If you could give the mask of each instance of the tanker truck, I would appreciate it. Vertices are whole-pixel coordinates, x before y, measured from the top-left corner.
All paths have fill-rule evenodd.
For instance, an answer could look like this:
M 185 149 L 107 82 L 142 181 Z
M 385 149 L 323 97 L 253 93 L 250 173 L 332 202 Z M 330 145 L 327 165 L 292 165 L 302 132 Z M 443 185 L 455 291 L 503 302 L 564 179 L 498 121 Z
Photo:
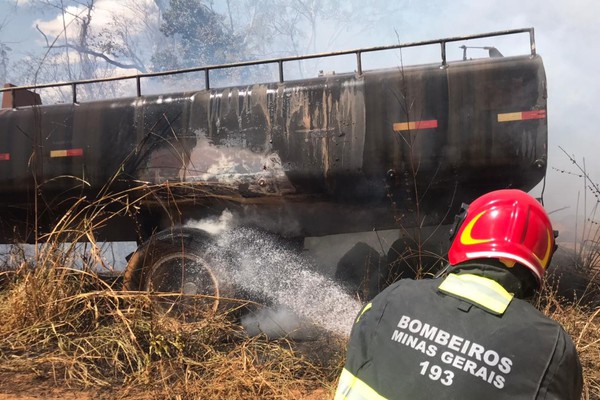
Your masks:
M 546 79 L 542 59 L 536 52 L 533 28 L 513 30 L 337 52 L 211 66 L 122 77 L 19 87 L 5 85 L 0 113 L 0 241 L 42 242 L 60 221 L 77 214 L 83 221 L 90 215 L 80 211 L 84 204 L 108 214 L 94 229 L 94 239 L 108 241 L 135 241 L 140 245 L 127 264 L 124 281 L 127 289 L 219 294 L 218 276 L 203 252 L 211 235 L 185 225 L 186 220 L 220 215 L 226 210 L 249 225 L 266 231 L 292 243 L 306 243 L 306 239 L 363 232 L 397 231 L 397 244 L 388 246 L 388 269 L 408 243 L 399 237 L 419 229 L 450 224 L 459 206 L 488 191 L 501 188 L 533 189 L 545 176 L 547 161 Z M 510 35 L 528 36 L 528 53 L 505 57 L 493 47 L 481 58 L 468 58 L 463 44 L 464 58 L 448 61 L 447 46 L 482 39 L 492 41 Z M 383 51 L 402 50 L 422 46 L 439 46 L 440 59 L 433 63 L 368 70 L 362 68 L 365 55 Z M 310 78 L 287 80 L 283 68 L 289 63 L 350 54 L 355 61 L 347 72 L 323 73 Z M 260 65 L 275 65 L 279 80 L 239 86 L 215 86 L 211 78 L 220 71 Z M 194 72 L 204 75 L 202 88 L 163 94 L 143 94 L 144 78 L 178 76 Z M 80 102 L 81 87 L 92 83 L 128 79 L 137 92 L 130 97 Z M 38 92 L 52 88 L 70 90 L 71 100 L 60 104 L 46 104 Z M 336 276 L 357 275 L 339 264 Z

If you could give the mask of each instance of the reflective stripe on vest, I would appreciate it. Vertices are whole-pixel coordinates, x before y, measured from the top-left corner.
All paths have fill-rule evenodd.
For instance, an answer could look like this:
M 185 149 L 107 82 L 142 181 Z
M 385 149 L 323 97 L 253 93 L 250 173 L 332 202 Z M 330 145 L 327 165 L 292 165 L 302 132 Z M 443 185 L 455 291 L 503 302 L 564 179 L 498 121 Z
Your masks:
M 512 299 L 513 295 L 508 292 L 498 283 L 490 279 L 475 275 L 469 274 L 463 274 L 459 275 L 453 274 L 449 274 L 441 284 L 438 289 L 442 292 L 474 303 L 491 312 L 498 315 L 502 315 L 506 310 Z
M 360 313 L 358 317 L 356 319 L 355 323 L 358 323 L 363 314 L 368 311 L 368 310 L 372 308 L 372 304 L 371 302 L 367 304 Z
M 334 400 L 387 400 L 386 398 L 380 395 L 373 389 L 371 387 L 344 368 L 341 374 Z

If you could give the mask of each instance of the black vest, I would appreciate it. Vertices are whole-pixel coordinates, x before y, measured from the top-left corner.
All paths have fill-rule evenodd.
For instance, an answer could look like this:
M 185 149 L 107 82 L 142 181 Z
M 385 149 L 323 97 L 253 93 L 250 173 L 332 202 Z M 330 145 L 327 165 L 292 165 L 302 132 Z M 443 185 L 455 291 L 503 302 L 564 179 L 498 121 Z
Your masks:
M 378 295 L 359 317 L 353 328 L 348 348 L 348 356 L 345 371 L 346 377 L 358 378 L 359 384 L 372 389 L 385 399 L 463 399 L 580 399 L 582 384 L 581 366 L 571 339 L 559 324 L 543 315 L 527 302 L 513 298 L 501 315 L 487 310 L 477 303 L 438 291 L 442 279 L 417 281 L 405 280 L 397 282 Z M 368 398 L 374 396 L 361 395 L 355 391 L 349 398 Z M 349 383 L 341 380 L 338 395 L 341 387 Z

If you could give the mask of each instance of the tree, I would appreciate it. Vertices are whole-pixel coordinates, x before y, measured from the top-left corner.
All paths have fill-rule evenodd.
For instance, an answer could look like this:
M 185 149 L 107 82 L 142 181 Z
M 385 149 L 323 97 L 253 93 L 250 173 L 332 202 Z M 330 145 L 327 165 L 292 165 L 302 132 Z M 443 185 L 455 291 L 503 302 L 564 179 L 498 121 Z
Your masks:
M 211 0 L 125 0 L 118 2 L 106 0 L 29 0 L 27 4 L 52 14 L 53 19 L 39 23 L 38 28 L 46 43 L 44 53 L 31 56 L 26 67 L 27 78 L 19 81 L 26 83 L 84 79 L 114 75 L 120 69 L 134 69 L 141 72 L 199 66 L 262 58 L 295 55 L 341 49 L 338 40 L 348 33 L 372 32 L 389 17 L 390 8 L 400 8 L 407 0 L 388 5 L 385 0 L 375 0 L 366 3 L 356 0 L 229 0 L 215 2 Z M 299 77 L 314 76 L 316 69 L 315 60 L 298 63 Z M 250 71 L 238 71 L 238 76 L 259 72 L 276 76 L 275 68 L 260 67 Z M 237 71 L 211 72 L 211 80 L 224 76 L 227 84 L 234 81 L 228 74 L 235 75 Z M 6 60 L 7 48 L 0 52 L 0 60 Z
M 344 33 L 357 33 L 376 30 L 389 15 L 402 7 L 403 1 L 392 3 L 387 0 L 373 0 L 369 2 L 354 0 L 227 0 L 225 11 L 232 26 L 234 20 L 245 37 L 257 44 L 266 43 L 273 46 L 273 50 L 296 55 L 330 50 L 338 46 L 337 42 Z
M 140 24 L 135 21 L 148 21 L 152 14 L 148 7 L 141 7 L 139 3 L 131 0 L 123 3 L 131 12 L 126 18 L 116 12 L 111 15 L 111 21 L 103 28 L 97 32 L 92 23 L 96 10 L 96 0 L 88 0 L 84 2 L 77 0 L 69 2 L 62 0 L 36 0 L 38 4 L 47 7 L 57 9 L 62 19 L 63 27 L 60 39 L 58 35 L 51 39 L 38 25 L 38 29 L 44 37 L 48 48 L 65 50 L 68 65 L 70 60 L 69 51 L 74 50 L 78 56 L 83 78 L 88 78 L 94 75 L 90 69 L 92 59 L 100 59 L 111 65 L 119 68 L 136 69 L 142 72 L 146 71 L 145 63 L 135 52 L 136 47 L 132 40 L 131 30 L 139 29 Z M 147 23 L 142 28 L 152 29 L 152 26 Z
M 406 6 L 407 0 L 392 2 L 388 0 L 373 0 L 369 2 L 353 0 L 228 0 L 221 4 L 222 12 L 226 15 L 231 29 L 236 28 L 238 36 L 243 38 L 243 45 L 252 58 L 284 56 L 323 52 L 342 49 L 340 42 L 346 36 L 350 37 L 363 36 L 367 33 L 376 32 L 383 27 L 395 26 L 402 21 L 389 20 L 393 16 L 403 15 L 402 8 Z M 316 68 L 315 62 L 298 63 L 300 77 L 313 74 Z M 342 48 L 349 48 L 347 44 Z
M 129 0 L 122 3 L 125 13 L 113 12 L 110 21 L 92 39 L 93 46 L 111 59 L 113 64 L 122 68 L 134 68 L 141 72 L 146 72 L 150 69 L 151 59 L 156 48 L 165 40 L 164 35 L 160 32 L 161 18 L 160 8 L 161 2 L 150 3 L 142 0 Z M 128 60 L 129 65 L 118 65 L 114 63 L 118 60 Z
M 154 49 L 146 43 L 156 43 L 165 38 L 160 31 L 160 12 L 155 4 L 146 0 L 124 0 L 118 4 L 118 9 L 106 9 L 107 2 L 102 0 L 30 0 L 28 6 L 50 14 L 50 20 L 39 21 L 36 27 L 45 41 L 44 52 L 34 54 L 22 61 L 23 68 L 21 82 L 40 83 L 67 80 L 87 79 L 112 76 L 122 69 L 131 69 L 141 72 L 146 72 Z M 99 98 L 117 95 L 128 87 L 124 82 L 108 84 L 83 85 L 78 88 L 78 92 L 84 99 Z M 65 92 L 62 100 L 67 100 L 70 96 L 70 89 L 66 88 Z M 126 94 L 133 94 L 132 89 L 126 89 Z
M 0 42 L 0 84 L 7 83 L 8 79 L 7 80 L 8 74 L 9 53 L 12 49 L 4 43 Z
M 227 26 L 223 23 L 224 17 L 215 12 L 208 4 L 200 0 L 171 0 L 169 7 L 162 16 L 161 32 L 167 37 L 171 39 L 169 46 L 156 51 L 152 59 L 155 69 L 170 69 L 199 66 L 229 62 L 244 59 L 244 53 L 240 38 L 231 26 Z
M 9 54 L 12 49 L 4 42 L 0 41 L 0 85 L 8 82 L 8 74 Z M 7 24 L 8 17 L 5 17 L 0 23 L 0 33 L 4 30 Z

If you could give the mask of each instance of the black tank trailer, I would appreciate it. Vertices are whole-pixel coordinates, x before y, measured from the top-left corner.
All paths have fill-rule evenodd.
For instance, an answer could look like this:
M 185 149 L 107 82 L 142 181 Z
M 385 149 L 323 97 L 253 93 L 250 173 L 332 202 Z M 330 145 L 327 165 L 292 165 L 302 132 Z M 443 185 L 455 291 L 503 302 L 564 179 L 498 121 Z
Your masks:
M 278 63 L 280 82 L 254 84 L 241 87 L 210 88 L 210 71 L 252 64 L 244 63 L 194 69 L 206 73 L 206 89 L 159 95 L 142 95 L 139 79 L 157 74 L 136 75 L 137 97 L 78 103 L 76 89 L 90 80 L 53 85 L 73 87 L 72 104 L 41 105 L 32 91 L 45 86 L 4 89 L 4 107 L 0 112 L 0 212 L 2 240 L 9 242 L 16 238 L 31 242 L 49 230 L 83 195 L 90 201 L 126 190 L 127 196 L 105 207 L 136 205 L 136 213 L 122 213 L 103 224 L 96 237 L 106 241 L 133 240 L 144 242 L 130 260 L 126 278 L 131 288 L 159 287 L 177 291 L 187 283 L 160 283 L 154 278 L 184 268 L 181 258 L 182 242 L 187 250 L 182 258 L 199 260 L 206 235 L 188 227 L 174 231 L 172 226 L 229 210 L 248 223 L 289 238 L 449 224 L 460 205 L 489 190 L 509 187 L 530 190 L 545 176 L 547 151 L 546 81 L 542 59 L 536 53 L 532 28 L 370 49 L 261 61 L 255 64 Z M 529 32 L 531 54 L 446 62 L 446 45 L 451 42 Z M 361 56 L 367 52 L 440 43 L 442 63 L 362 71 Z M 354 53 L 357 59 L 356 71 L 287 82 L 283 76 L 283 63 L 304 59 Z M 216 280 L 209 267 L 203 279 Z

